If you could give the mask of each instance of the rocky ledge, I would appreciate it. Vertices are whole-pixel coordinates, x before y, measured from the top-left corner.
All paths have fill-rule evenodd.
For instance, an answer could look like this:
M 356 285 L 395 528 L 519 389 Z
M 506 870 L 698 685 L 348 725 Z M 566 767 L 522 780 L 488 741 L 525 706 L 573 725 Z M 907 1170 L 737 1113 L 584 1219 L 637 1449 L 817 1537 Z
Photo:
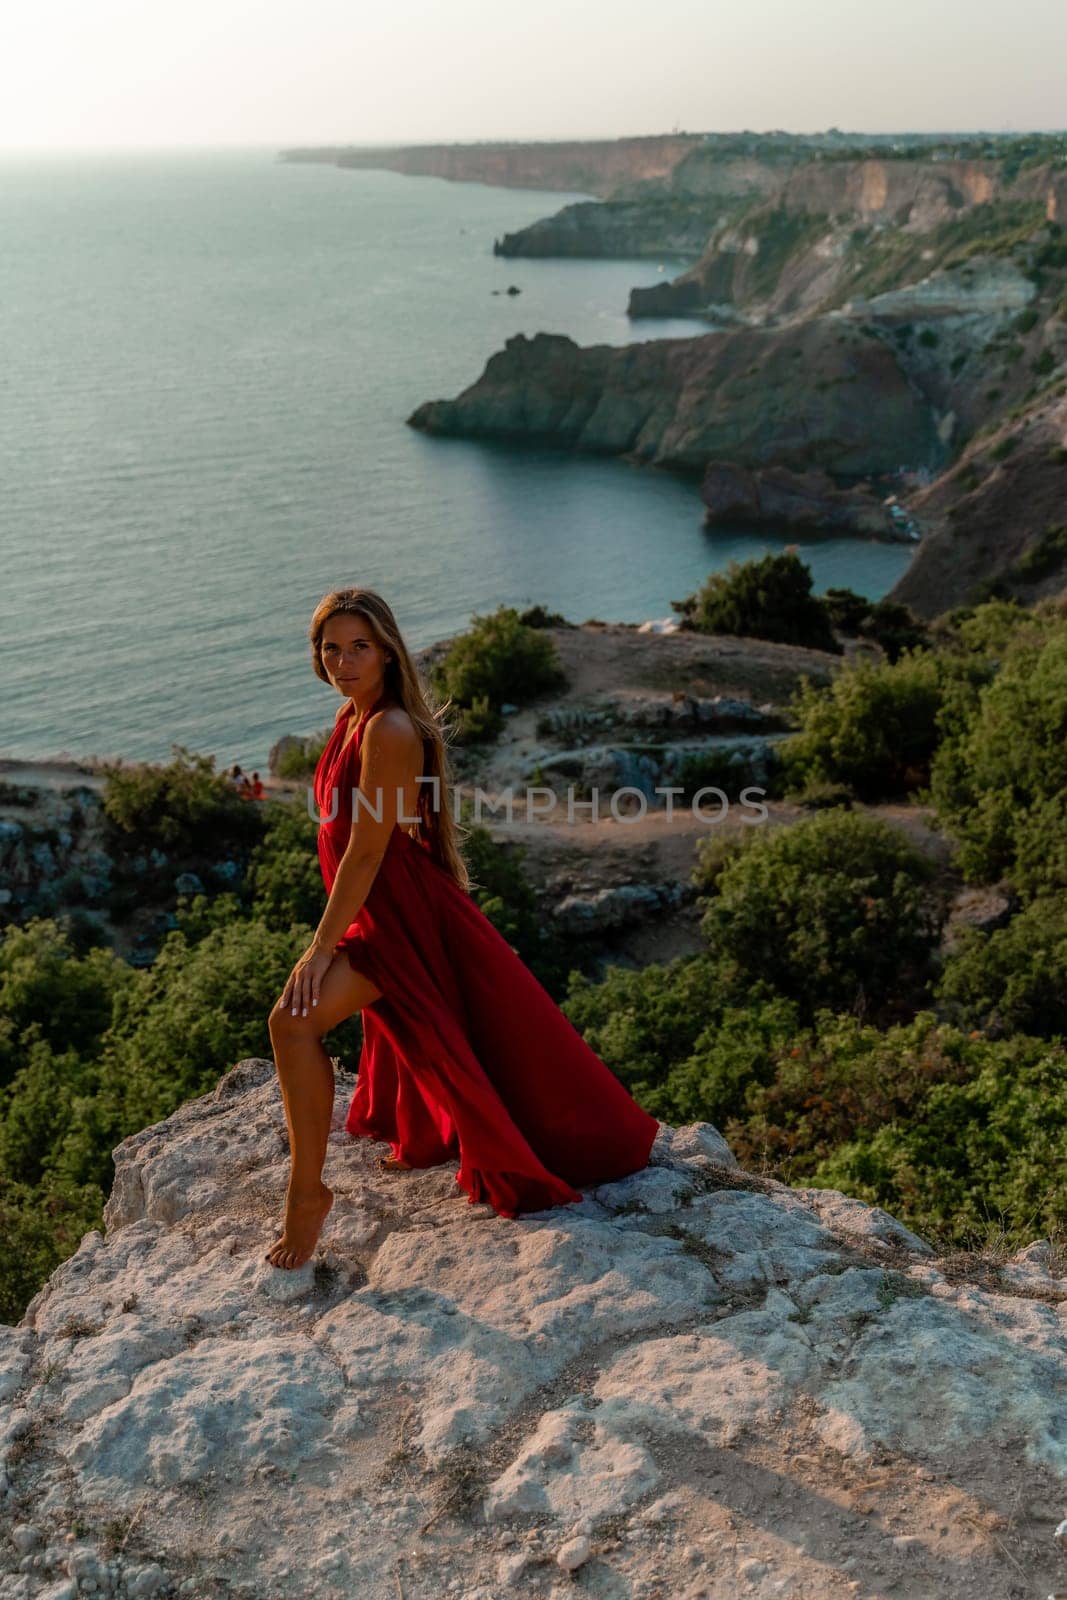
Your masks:
M 77 1594 L 404 1599 L 564 1596 L 574 1584 L 603 1600 L 918 1595 L 947 1600 L 1045 1595 L 1063 1569 L 1054 1539 L 1067 1471 L 1067 1280 L 1054 1278 L 1041 1242 L 1004 1266 L 940 1256 L 888 1214 L 828 1190 L 795 1190 L 744 1172 L 711 1126 L 662 1127 L 645 1171 L 584 1193 L 581 1203 L 508 1221 L 464 1201 L 451 1166 L 400 1175 L 377 1172 L 377 1147 L 342 1129 L 353 1080 L 340 1073 L 325 1175 L 336 1196 L 316 1257 L 294 1274 L 265 1265 L 288 1175 L 284 1117 L 271 1062 L 244 1059 L 211 1092 L 119 1146 L 104 1233 L 92 1231 L 31 1302 L 19 1327 L 0 1329 L 1 1600 L 67 1600 Z

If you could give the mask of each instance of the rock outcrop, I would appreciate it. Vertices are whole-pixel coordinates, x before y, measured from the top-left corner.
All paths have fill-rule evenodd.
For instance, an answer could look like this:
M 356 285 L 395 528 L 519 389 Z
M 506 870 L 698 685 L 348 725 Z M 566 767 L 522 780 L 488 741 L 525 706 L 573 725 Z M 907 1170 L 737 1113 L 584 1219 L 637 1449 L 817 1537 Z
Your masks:
M 780 467 L 749 471 L 718 461 L 707 466 L 701 486 L 706 526 L 749 526 L 893 539 L 900 536 L 882 496 L 858 487 L 840 490 L 826 474 L 816 471 L 799 474 Z
M 889 344 L 844 319 L 821 319 L 771 331 L 745 329 L 620 347 L 582 347 L 562 335 L 513 336 L 489 361 L 481 377 L 455 399 L 425 402 L 407 419 L 412 426 L 438 435 L 547 442 L 697 473 L 716 457 L 750 468 L 778 464 L 802 471 L 815 467 L 849 478 L 884 471 L 887 461 L 940 466 L 947 454 L 930 408 L 906 376 Z
M 564 258 L 652 259 L 701 257 L 716 216 L 716 208 L 701 200 L 670 196 L 642 202 L 618 200 L 577 203 L 494 242 L 494 254 L 505 257 Z
M 973 438 L 958 461 L 927 488 L 908 498 L 908 507 L 928 531 L 912 563 L 891 592 L 892 599 L 906 603 L 920 615 L 931 617 L 953 606 L 970 603 L 998 592 L 1027 603 L 1062 592 L 1067 581 L 1067 394 L 1055 390 L 1034 402 L 1024 413 Z M 1064 322 L 1062 338 L 1067 356 L 1067 326 Z
M 119 1146 L 104 1233 L 92 1231 L 31 1302 L 19 1327 L 0 1329 L 0 1598 L 17 1600 L 103 1595 L 393 1600 L 563 1595 L 576 1569 L 589 1592 L 608 1597 L 937 1595 L 939 1600 L 1046 1594 L 1063 1568 L 1052 1537 L 1067 1477 L 1066 1282 L 1051 1275 L 1048 1249 L 1030 1249 L 1004 1270 L 941 1256 L 886 1213 L 829 1190 L 797 1190 L 742 1172 L 710 1126 L 662 1127 L 646 1170 L 583 1195 L 582 1203 L 508 1221 L 462 1201 L 452 1166 L 400 1175 L 377 1172 L 374 1147 L 342 1129 L 352 1079 L 341 1074 L 325 1175 L 336 1196 L 316 1257 L 292 1274 L 265 1264 L 288 1177 L 284 1114 L 271 1062 L 242 1060 L 206 1095 Z

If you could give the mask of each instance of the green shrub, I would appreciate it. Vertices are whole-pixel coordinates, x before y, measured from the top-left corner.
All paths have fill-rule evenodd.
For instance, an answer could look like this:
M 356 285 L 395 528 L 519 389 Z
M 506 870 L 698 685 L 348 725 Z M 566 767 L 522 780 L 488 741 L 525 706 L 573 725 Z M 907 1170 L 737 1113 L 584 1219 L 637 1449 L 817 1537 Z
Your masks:
M 1067 524 L 1049 524 L 1031 548 L 1015 563 L 1014 574 L 1028 582 L 1036 582 L 1059 570 L 1067 561 Z
M 263 808 L 264 834 L 253 851 L 245 877 L 245 890 L 250 915 L 260 917 L 272 926 L 285 926 L 295 922 L 315 928 L 325 907 L 326 897 L 317 850 L 317 823 L 308 813 L 306 796 L 302 794 L 287 801 L 273 800 Z
M 995 461 L 1003 460 L 1016 449 L 1020 441 L 1019 434 L 1009 434 L 1000 439 L 989 451 L 990 458 Z
M 832 628 L 848 636 L 857 636 L 862 624 L 870 614 L 873 603 L 865 597 L 846 587 L 830 587 L 821 598 L 827 609 Z
M 104 814 L 123 841 L 131 848 L 145 850 L 157 847 L 177 857 L 207 856 L 235 845 L 250 844 L 259 833 L 259 808 L 239 797 L 225 775 L 214 772 L 214 757 L 197 754 L 175 744 L 173 760 L 167 765 L 112 763 L 105 766 Z
M 543 604 L 537 604 L 520 612 L 519 621 L 525 626 L 536 628 L 559 627 L 573 627 L 561 613 L 549 611 Z
M 983 1050 L 958 1029 L 938 1022 L 933 1013 L 925 1010 L 909 1022 L 882 1031 L 857 1017 L 820 1011 L 812 1028 L 797 1032 L 776 1061 L 772 1078 L 749 1094 L 743 1115 L 730 1125 L 727 1134 L 740 1162 L 767 1165 L 791 1182 L 808 1182 L 822 1162 L 847 1141 L 866 1138 L 888 1123 L 907 1123 L 920 1116 L 931 1089 L 941 1082 L 966 1082 L 983 1058 Z
M 910 1002 L 925 978 L 928 959 L 938 933 L 941 911 L 930 889 L 933 868 L 896 829 L 867 815 L 834 809 L 820 812 L 771 833 L 761 829 L 755 843 L 722 867 L 715 895 L 708 901 L 700 926 L 715 959 L 722 962 L 741 996 L 757 983 L 796 1003 L 801 1013 L 810 1016 L 819 1006 L 876 1013 Z
M 906 653 L 894 664 L 861 660 L 848 665 L 826 687 L 815 687 L 805 676 L 792 708 L 801 730 L 779 746 L 783 784 L 794 791 L 826 783 L 847 785 L 858 798 L 869 801 L 898 797 L 928 783 L 931 759 L 937 746 L 941 687 L 937 660 L 929 654 Z
M 31 1298 L 57 1268 L 74 1254 L 84 1234 L 93 1228 L 102 1228 L 105 1195 L 96 1185 L 73 1186 L 52 1181 L 34 1187 L 0 1172 L 0 1230 L 5 1246 L 0 1262 L 0 1323 L 15 1325 L 20 1321 Z
M 994 881 L 1011 870 L 1029 812 L 1062 793 L 1067 783 L 1067 742 L 1064 738 L 1064 709 L 1067 704 L 1067 629 L 1061 624 L 1040 647 L 1028 642 L 1025 633 L 1017 638 L 996 676 L 981 688 L 971 717 L 958 719 L 953 735 L 942 740 L 931 766 L 931 792 L 942 824 L 959 841 L 958 862 L 968 881 Z
M 1050 1038 L 1067 1036 L 1067 891 L 1034 899 L 1005 926 L 987 934 L 973 928 L 963 928 L 946 963 L 936 993 L 959 1024 Z
M 696 849 L 696 863 L 691 874 L 691 883 L 704 895 L 717 891 L 719 880 L 726 866 L 755 844 L 758 830 L 753 826 L 747 826 L 727 833 L 713 832 L 698 839 Z
M 699 591 L 671 605 L 683 615 L 686 625 L 698 631 L 765 638 L 841 654 L 841 647 L 833 635 L 829 611 L 825 603 L 811 593 L 811 571 L 792 551 L 739 563 L 731 562 L 726 573 L 711 573 Z
M 790 802 L 812 810 L 836 808 L 851 809 L 854 801 L 853 790 L 846 784 L 827 781 L 810 780 L 798 789 L 787 790 L 784 797 Z
M 1014 857 L 1011 868 L 1012 881 L 1017 890 L 1028 899 L 1067 891 L 1067 794 L 1058 793 L 1031 803 L 1017 820 L 1013 840 Z
M 106 949 L 94 948 L 79 953 L 69 933 L 54 919 L 35 919 L 22 927 L 10 925 L 0 937 L 0 1085 L 9 1081 L 23 1060 L 29 1028 L 54 1051 L 72 1051 L 78 1057 L 95 1053 L 111 1023 L 115 999 L 135 982 L 134 971 Z
M 312 778 L 329 737 L 314 742 L 306 749 L 301 745 L 293 745 L 285 749 L 278 761 L 277 774 L 280 778 L 296 781 Z
M 1032 371 L 1040 377 L 1053 371 L 1057 364 L 1055 356 L 1051 349 L 1043 349 L 1032 364 Z
M 841 1189 L 909 1218 L 912 1224 L 966 1245 L 996 1224 L 1018 1245 L 1061 1231 L 1067 1222 L 1067 1053 L 1060 1047 L 1019 1036 L 1014 1039 L 981 1043 L 979 1070 L 962 1082 L 939 1084 L 929 1092 L 915 1121 L 887 1123 L 865 1140 L 844 1145 L 815 1169 L 813 1182 Z
M 833 1187 L 886 1208 L 919 1231 L 959 1245 L 970 1245 L 996 1221 L 1017 1245 L 1064 1227 L 1067 1215 L 1067 1056 L 1061 1047 L 1022 1035 L 997 1041 L 963 1032 L 923 1011 L 910 1022 L 881 1032 L 850 1017 L 820 1014 L 816 1029 L 779 1053 L 773 1078 L 750 1089 L 746 1110 L 723 1129 L 743 1165 L 766 1164 L 787 1182 Z
M 905 651 L 923 648 L 927 642 L 927 626 L 906 605 L 884 599 L 875 603 L 861 626 L 860 633 L 879 644 L 890 662 L 896 662 Z
M 502 606 L 488 616 L 473 616 L 470 630 L 453 641 L 444 658 L 431 669 L 431 679 L 439 694 L 453 702 L 461 713 L 455 735 L 459 742 L 476 742 L 493 737 L 500 727 L 499 705 L 508 702 L 519 704 L 565 686 L 566 680 L 553 641 L 537 628 L 524 625 L 515 608 Z
M 1039 313 L 1034 307 L 1028 307 L 1019 313 L 1014 319 L 1012 324 L 1016 331 L 1023 334 L 1030 331 L 1039 321 Z
M 617 1076 L 653 1114 L 668 1121 L 709 1120 L 722 1124 L 732 1112 L 741 1108 L 752 1081 L 761 1081 L 772 1072 L 776 1045 L 791 1037 L 797 1025 L 795 1007 L 755 986 L 739 1007 L 731 996 L 730 984 L 713 962 L 700 955 L 634 971 L 613 967 L 597 985 L 573 972 L 563 1011 Z

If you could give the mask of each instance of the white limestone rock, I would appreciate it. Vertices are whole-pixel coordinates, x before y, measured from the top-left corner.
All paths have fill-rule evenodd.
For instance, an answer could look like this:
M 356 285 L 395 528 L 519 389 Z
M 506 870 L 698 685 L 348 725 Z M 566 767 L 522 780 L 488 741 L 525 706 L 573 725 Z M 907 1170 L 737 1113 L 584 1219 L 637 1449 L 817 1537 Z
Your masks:
M 379 1174 L 380 1146 L 342 1133 L 352 1078 L 340 1076 L 325 1175 L 336 1197 L 314 1260 L 293 1274 L 266 1265 L 287 1183 L 283 1109 L 271 1063 L 242 1062 L 210 1093 L 119 1147 L 104 1233 L 92 1230 L 32 1300 L 18 1328 L 0 1328 L 0 1516 L 4 1529 L 50 1527 L 48 1548 L 0 1539 L 0 1600 L 37 1600 L 51 1590 L 150 1596 L 210 1592 L 224 1574 L 234 1599 L 366 1598 L 496 1595 L 510 1584 L 553 1593 L 545 1575 L 569 1541 L 588 1540 L 607 1592 L 694 1594 L 693 1549 L 714 1551 L 715 1580 L 724 1594 L 742 1591 L 741 1561 L 768 1566 L 762 1587 L 794 1578 L 797 1592 L 846 1594 L 850 1571 L 873 1592 L 899 1561 L 898 1589 L 958 1600 L 1007 1590 L 995 1541 L 960 1543 L 947 1566 L 922 1518 L 935 1490 L 911 1470 L 949 1477 L 937 1526 L 974 1528 L 957 1509 L 1060 1503 L 1067 1478 L 1067 1310 L 1045 1256 L 1034 1248 L 978 1286 L 940 1269 L 928 1246 L 893 1218 L 829 1190 L 793 1190 L 743 1174 L 711 1125 L 660 1130 L 648 1169 L 586 1193 L 581 1203 L 511 1220 L 465 1203 L 452 1164 L 426 1172 Z M 1016 1521 L 1013 1548 L 1038 1587 L 1053 1588 L 1054 1541 Z M 864 1488 L 875 1515 L 849 1521 L 849 1473 L 882 1459 L 900 1470 Z M 133 1530 L 119 1557 L 106 1536 L 115 1520 Z M 826 1536 L 807 1553 L 806 1530 L 816 1510 Z

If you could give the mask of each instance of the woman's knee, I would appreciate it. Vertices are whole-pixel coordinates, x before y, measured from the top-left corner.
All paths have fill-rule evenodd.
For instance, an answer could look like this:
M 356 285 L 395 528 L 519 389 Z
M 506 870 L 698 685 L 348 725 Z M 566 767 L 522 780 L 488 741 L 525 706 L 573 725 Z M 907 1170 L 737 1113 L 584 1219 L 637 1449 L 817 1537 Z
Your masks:
M 319 1031 L 317 1027 L 318 1017 L 303 1017 L 299 1012 L 294 1016 L 290 1005 L 283 1006 L 279 1000 L 273 1008 L 268 1019 L 268 1026 L 272 1042 L 276 1044 L 298 1039 L 316 1036 Z

